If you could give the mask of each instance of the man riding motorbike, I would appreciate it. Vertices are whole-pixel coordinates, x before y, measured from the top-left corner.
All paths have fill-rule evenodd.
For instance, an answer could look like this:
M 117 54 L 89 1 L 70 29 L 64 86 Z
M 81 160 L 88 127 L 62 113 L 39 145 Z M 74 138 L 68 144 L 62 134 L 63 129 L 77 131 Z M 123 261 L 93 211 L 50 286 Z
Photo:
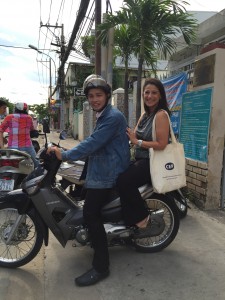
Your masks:
M 70 150 L 61 152 L 60 148 L 54 147 L 49 148 L 48 153 L 52 151 L 56 154 L 57 158 L 64 161 L 70 160 L 87 159 L 88 157 L 87 173 L 85 181 L 86 194 L 83 214 L 88 227 L 94 252 L 92 264 L 92 268 L 88 271 L 75 279 L 75 283 L 79 286 L 86 286 L 94 284 L 103 279 L 109 275 L 109 257 L 106 234 L 101 217 L 101 210 L 109 198 L 112 189 L 115 185 L 118 175 L 124 171 L 129 166 L 130 160 L 130 155 L 129 142 L 126 133 L 127 123 L 123 114 L 117 109 L 112 107 L 109 101 L 111 97 L 111 88 L 107 82 L 100 76 L 93 74 L 86 78 L 84 82 L 83 89 L 91 107 L 96 113 L 96 125 L 93 133 L 77 146 Z

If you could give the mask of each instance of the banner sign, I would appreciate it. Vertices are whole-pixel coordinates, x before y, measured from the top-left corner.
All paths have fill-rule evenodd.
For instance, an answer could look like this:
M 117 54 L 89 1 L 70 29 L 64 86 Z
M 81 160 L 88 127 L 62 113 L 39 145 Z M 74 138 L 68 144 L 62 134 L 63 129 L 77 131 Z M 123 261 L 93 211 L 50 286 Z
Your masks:
M 180 138 L 180 142 L 184 144 L 185 157 L 203 162 L 207 162 L 208 158 L 208 142 L 209 136 L 210 116 L 211 110 L 212 88 L 208 88 L 200 90 L 190 92 L 183 94 L 183 100 L 181 114 Z
M 167 98 L 168 106 L 171 112 L 171 120 L 173 129 L 175 134 L 178 135 L 179 131 L 180 123 L 180 114 L 182 103 L 182 97 L 183 93 L 187 92 L 187 88 L 188 82 L 187 73 L 183 72 L 176 75 L 163 80 L 162 81 L 163 84 L 165 89 Z

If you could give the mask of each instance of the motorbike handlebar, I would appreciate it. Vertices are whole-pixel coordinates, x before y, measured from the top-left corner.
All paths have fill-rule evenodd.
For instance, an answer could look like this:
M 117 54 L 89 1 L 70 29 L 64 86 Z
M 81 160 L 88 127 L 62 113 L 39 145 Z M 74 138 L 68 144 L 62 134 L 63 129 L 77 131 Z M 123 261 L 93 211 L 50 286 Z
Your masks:
M 45 133 L 39 133 L 39 136 L 45 136 Z
M 47 147 L 54 146 L 55 146 L 65 151 L 68 150 L 68 149 L 60 145 L 53 142 L 52 143 L 51 141 L 50 146 Z

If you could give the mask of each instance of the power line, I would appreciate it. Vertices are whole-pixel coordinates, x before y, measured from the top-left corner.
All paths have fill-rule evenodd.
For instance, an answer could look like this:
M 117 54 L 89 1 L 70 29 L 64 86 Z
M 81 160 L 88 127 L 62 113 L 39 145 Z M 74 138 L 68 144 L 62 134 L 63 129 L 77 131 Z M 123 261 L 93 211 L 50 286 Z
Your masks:
M 16 46 L 8 45 L 4 45 L 0 44 L 1 47 L 6 47 L 13 48 L 26 49 L 31 49 L 27 47 Z

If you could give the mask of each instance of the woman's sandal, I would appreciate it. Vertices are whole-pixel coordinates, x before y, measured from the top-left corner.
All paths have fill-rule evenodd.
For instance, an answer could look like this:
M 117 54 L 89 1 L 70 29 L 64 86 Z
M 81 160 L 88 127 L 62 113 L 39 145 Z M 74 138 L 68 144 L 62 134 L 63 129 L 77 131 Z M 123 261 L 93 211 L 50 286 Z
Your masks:
M 166 222 L 162 221 L 162 217 L 158 215 L 153 215 L 148 217 L 148 223 L 146 219 L 147 226 L 141 228 L 136 225 L 136 229 L 134 231 L 134 238 L 144 238 L 156 236 L 160 235 L 163 231 L 165 227 L 165 223 Z
M 151 224 L 150 217 L 150 215 L 148 215 L 145 219 L 137 223 L 136 226 L 141 229 L 144 229 L 148 226 L 149 220 Z

